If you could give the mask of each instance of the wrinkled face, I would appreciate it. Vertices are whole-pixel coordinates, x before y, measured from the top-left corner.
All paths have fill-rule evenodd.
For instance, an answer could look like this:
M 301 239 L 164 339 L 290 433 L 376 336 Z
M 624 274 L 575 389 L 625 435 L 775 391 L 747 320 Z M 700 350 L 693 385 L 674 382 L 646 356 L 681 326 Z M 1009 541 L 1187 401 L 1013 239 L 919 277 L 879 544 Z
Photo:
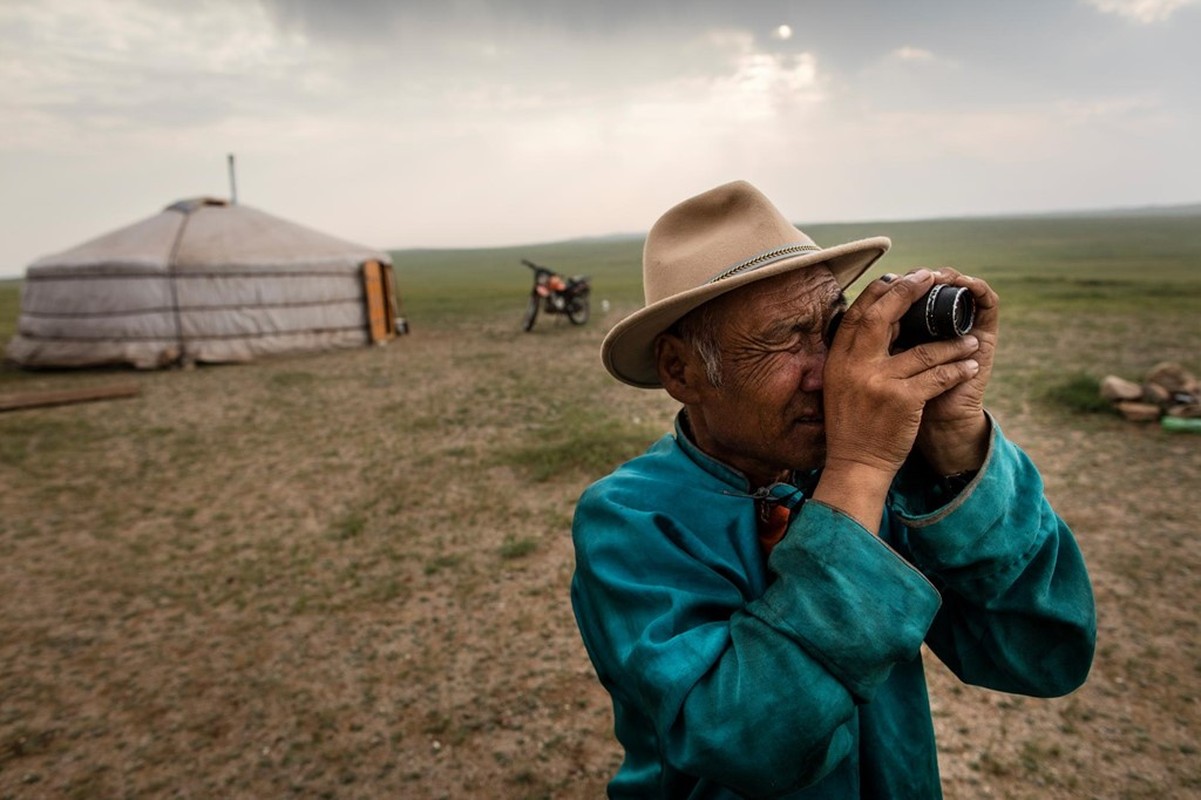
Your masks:
M 832 319 L 847 306 L 842 292 L 829 269 L 821 265 L 757 282 L 713 300 L 722 379 L 719 387 L 703 380 L 698 402 L 688 405 L 689 419 L 698 445 L 707 453 L 745 473 L 756 486 L 772 482 L 790 470 L 819 468 L 825 460 L 825 434 L 822 399 L 822 379 Z

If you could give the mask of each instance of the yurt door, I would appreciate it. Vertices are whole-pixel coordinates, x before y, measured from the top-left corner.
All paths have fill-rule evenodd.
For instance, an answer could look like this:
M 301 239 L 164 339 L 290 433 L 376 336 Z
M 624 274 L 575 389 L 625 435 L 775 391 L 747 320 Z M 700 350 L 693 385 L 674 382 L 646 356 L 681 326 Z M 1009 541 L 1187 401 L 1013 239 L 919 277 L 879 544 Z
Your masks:
M 373 260 L 363 263 L 363 277 L 370 339 L 373 344 L 394 338 L 396 334 L 395 325 L 395 302 L 393 298 L 393 292 L 391 268 Z

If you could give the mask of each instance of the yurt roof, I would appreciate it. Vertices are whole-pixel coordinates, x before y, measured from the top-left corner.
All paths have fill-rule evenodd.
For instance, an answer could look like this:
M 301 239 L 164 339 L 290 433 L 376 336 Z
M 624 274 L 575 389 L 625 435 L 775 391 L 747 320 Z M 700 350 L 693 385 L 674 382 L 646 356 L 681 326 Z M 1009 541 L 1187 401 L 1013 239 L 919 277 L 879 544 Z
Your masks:
M 95 238 L 60 253 L 42 257 L 29 266 L 27 274 L 73 272 L 132 273 L 203 270 L 239 271 L 265 267 L 287 267 L 299 270 L 326 268 L 372 260 L 391 263 L 387 254 L 285 220 L 242 204 L 229 204 L 223 200 L 203 197 L 173 202 L 156 215 Z

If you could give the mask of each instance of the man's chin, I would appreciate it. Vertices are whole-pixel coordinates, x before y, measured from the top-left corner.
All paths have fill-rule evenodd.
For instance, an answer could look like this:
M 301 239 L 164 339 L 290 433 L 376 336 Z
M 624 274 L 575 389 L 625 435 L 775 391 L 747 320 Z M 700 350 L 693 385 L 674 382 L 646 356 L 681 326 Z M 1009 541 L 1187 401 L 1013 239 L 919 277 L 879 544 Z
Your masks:
M 794 469 L 802 472 L 820 468 L 824 465 L 826 457 L 826 447 L 823 429 L 818 437 L 808 437 L 806 442 L 798 446 L 796 451 L 799 456 L 795 461 Z

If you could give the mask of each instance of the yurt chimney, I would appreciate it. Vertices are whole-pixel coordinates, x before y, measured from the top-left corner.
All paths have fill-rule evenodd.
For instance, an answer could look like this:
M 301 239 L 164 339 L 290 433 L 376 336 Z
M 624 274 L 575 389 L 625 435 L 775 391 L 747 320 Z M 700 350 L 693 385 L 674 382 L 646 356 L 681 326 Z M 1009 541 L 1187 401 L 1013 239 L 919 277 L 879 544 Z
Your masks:
M 236 175 L 235 174 L 235 157 L 231 152 L 228 156 L 228 166 L 230 185 L 230 205 L 237 205 Z

